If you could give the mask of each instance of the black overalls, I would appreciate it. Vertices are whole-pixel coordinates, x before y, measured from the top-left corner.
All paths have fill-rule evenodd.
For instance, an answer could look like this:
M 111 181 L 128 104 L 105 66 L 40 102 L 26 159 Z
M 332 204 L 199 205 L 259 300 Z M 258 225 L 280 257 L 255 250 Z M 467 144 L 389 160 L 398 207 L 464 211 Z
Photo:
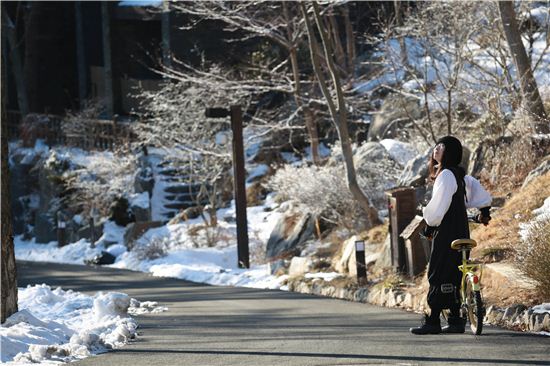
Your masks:
M 452 240 L 469 238 L 469 231 L 467 215 L 465 203 L 465 187 L 464 180 L 457 177 L 457 170 L 450 168 L 457 181 L 457 190 L 453 196 L 451 204 L 442 221 L 432 242 L 432 247 L 428 270 L 428 279 L 430 286 L 428 296 L 428 305 L 433 309 L 440 309 L 457 308 L 460 303 L 460 297 L 459 293 L 461 278 L 462 274 L 457 267 L 461 264 L 462 258 L 461 253 L 450 248 Z

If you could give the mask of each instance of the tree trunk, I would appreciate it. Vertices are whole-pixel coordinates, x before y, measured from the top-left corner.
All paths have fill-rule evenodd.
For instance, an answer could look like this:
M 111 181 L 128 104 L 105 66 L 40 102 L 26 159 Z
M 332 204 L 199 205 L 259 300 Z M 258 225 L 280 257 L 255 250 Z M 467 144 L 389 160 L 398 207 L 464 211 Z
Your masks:
M 9 189 L 8 152 L 8 134 L 6 108 L 7 102 L 5 93 L 2 93 L 1 132 L 1 190 L 2 194 L 1 201 L 1 270 L 0 321 L 2 324 L 9 316 L 18 311 L 17 303 L 18 299 L 16 273 L 16 266 L 14 250 L 12 221 L 11 212 Z M 5 85 L 6 66 L 2 61 L 2 77 L 1 84 Z
M 335 65 L 334 64 L 333 55 L 327 35 L 318 11 L 317 5 L 314 1 L 313 6 L 317 28 L 321 37 L 324 49 L 325 60 L 335 88 L 337 96 L 337 102 L 335 103 L 328 89 L 327 83 L 322 71 L 319 60 L 319 48 L 312 25 L 309 19 L 305 5 L 300 3 L 301 8 L 306 24 L 308 36 L 310 53 L 314 71 L 323 94 L 327 102 L 332 119 L 337 131 L 341 145 L 345 164 L 348 186 L 353 196 L 366 213 L 371 225 L 375 225 L 380 223 L 378 214 L 375 208 L 371 206 L 369 199 L 361 189 L 358 183 L 353 160 L 353 156 L 347 123 L 347 115 L 344 97 Z
M 404 6 L 400 0 L 394 0 L 395 20 L 396 26 L 399 27 L 403 26 L 403 15 L 402 17 L 403 10 L 402 6 Z M 400 46 L 400 53 L 402 65 L 405 66 L 408 64 L 408 59 L 405 39 L 400 35 L 398 35 L 399 42 Z
M 87 95 L 87 86 L 86 63 L 84 47 L 84 40 L 83 27 L 82 16 L 81 1 L 75 1 L 75 15 L 76 37 L 77 64 L 79 99 L 79 103 L 81 110 L 85 107 Z
M 292 69 L 294 85 L 293 92 L 295 101 L 297 108 L 302 108 L 306 129 L 310 138 L 310 144 L 313 163 L 318 166 L 321 162 L 319 151 L 319 142 L 317 126 L 313 113 L 309 107 L 303 105 L 301 101 L 301 83 L 299 69 L 299 64 L 297 54 L 297 48 L 291 46 L 289 50 L 289 55 Z M 283 2 L 283 10 L 286 20 L 290 19 L 287 3 Z M 292 41 L 292 35 L 291 22 L 287 21 L 287 27 L 288 39 Z
M 503 27 L 506 38 L 517 70 L 522 94 L 523 104 L 529 113 L 535 120 L 535 132 L 540 133 L 546 133 L 550 132 L 550 126 L 547 120 L 547 117 L 531 67 L 525 48 L 522 41 L 515 16 L 514 3 L 510 1 L 499 1 L 498 4 Z
M 162 38 L 162 48 L 163 66 L 167 67 L 171 67 L 170 44 L 170 2 L 167 0 L 163 0 L 163 9 L 161 18 Z
M 101 2 L 102 18 L 102 30 L 103 50 L 104 70 L 105 92 L 105 97 L 106 109 L 108 118 L 112 118 L 114 114 L 114 103 L 113 82 L 112 61 L 111 38 L 110 11 L 109 11 L 110 2 Z
M 346 34 L 347 63 L 348 75 L 353 76 L 354 72 L 355 56 L 356 52 L 355 47 L 355 38 L 352 25 L 349 14 L 349 4 L 346 4 L 342 10 L 344 18 Z
M 343 69 L 347 70 L 345 59 L 345 54 L 341 39 L 337 20 L 334 14 L 328 16 L 329 23 L 330 27 L 330 31 L 332 43 L 332 49 L 334 52 L 335 61 L 338 66 Z M 344 76 L 347 77 L 347 75 Z
M 16 36 L 16 28 L 14 23 L 9 16 L 6 9 L 2 5 L 2 30 L 5 34 L 8 42 L 10 59 L 16 86 L 17 100 L 22 117 L 29 113 L 29 107 L 24 75 L 22 65 L 23 65 L 21 55 Z M 6 85 L 3 82 L 2 85 Z

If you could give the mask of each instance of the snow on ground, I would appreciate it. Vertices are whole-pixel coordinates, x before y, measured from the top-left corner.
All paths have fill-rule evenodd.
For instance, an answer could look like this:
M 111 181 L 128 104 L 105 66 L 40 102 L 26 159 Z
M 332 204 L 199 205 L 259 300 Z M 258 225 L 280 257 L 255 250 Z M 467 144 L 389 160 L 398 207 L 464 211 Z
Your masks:
M 18 289 L 19 311 L 8 318 L 0 328 L 1 346 L 1 362 L 10 365 L 58 364 L 80 359 L 115 348 L 119 348 L 135 337 L 138 324 L 129 314 L 141 314 L 161 312 L 167 309 L 152 302 L 140 302 L 123 293 L 112 292 L 104 293 L 100 292 L 92 296 L 59 288 L 53 289 L 45 284 L 24 287 Z
M 90 242 L 84 239 L 60 248 L 57 247 L 57 241 L 46 244 L 38 244 L 33 241 L 25 241 L 19 236 L 15 238 L 15 253 L 17 259 L 33 261 L 82 264 L 105 251 L 109 252 L 117 258 L 114 267 L 150 273 L 155 276 L 180 278 L 191 281 L 216 285 L 237 286 L 274 289 L 280 287 L 285 278 L 270 275 L 268 264 L 252 264 L 250 269 L 239 269 L 237 263 L 236 226 L 235 219 L 236 213 L 233 201 L 232 206 L 217 211 L 219 222 L 218 228 L 205 228 L 200 218 L 181 223 L 150 229 L 135 242 L 133 251 L 128 252 L 123 244 L 124 229 L 109 221 L 105 222 L 103 235 L 98 241 L 96 247 L 92 248 Z M 264 205 L 247 208 L 249 234 L 250 252 L 265 253 L 264 247 L 281 214 L 276 210 L 277 206 L 270 194 Z M 147 250 L 153 244 L 157 250 Z
M 218 228 L 204 228 L 200 218 L 178 224 L 168 225 L 148 230 L 135 244 L 136 250 L 124 253 L 118 258 L 113 267 L 148 272 L 155 276 L 179 278 L 195 282 L 217 285 L 250 287 L 259 288 L 280 288 L 283 278 L 270 275 L 267 264 L 252 264 L 250 269 L 239 269 L 237 263 L 236 226 L 234 219 L 236 213 L 234 203 L 228 208 L 217 210 L 218 220 Z M 266 243 L 272 230 L 281 214 L 273 209 L 274 204 L 272 195 L 267 197 L 265 205 L 247 208 L 247 214 L 248 220 L 250 251 L 261 250 L 261 246 Z M 150 258 L 144 257 L 144 251 L 139 250 L 140 246 L 145 248 L 152 243 L 158 243 L 161 252 L 165 254 L 157 258 Z

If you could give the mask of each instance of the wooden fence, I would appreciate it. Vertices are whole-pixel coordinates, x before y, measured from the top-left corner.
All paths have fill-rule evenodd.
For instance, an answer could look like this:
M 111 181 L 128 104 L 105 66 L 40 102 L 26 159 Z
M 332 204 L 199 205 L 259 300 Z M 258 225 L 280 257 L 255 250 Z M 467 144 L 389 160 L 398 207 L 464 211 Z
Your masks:
M 64 145 L 78 147 L 88 150 L 112 150 L 118 146 L 124 145 L 131 141 L 132 137 L 130 122 L 119 122 L 110 120 L 92 119 L 86 119 L 80 120 L 78 129 L 70 128 L 71 132 L 65 132 L 62 127 L 63 123 L 63 117 L 58 115 L 46 114 L 28 114 L 23 122 L 19 112 L 7 110 L 8 126 L 9 139 L 22 139 L 24 144 L 29 145 L 34 145 L 34 141 L 38 138 L 44 139 L 48 145 Z

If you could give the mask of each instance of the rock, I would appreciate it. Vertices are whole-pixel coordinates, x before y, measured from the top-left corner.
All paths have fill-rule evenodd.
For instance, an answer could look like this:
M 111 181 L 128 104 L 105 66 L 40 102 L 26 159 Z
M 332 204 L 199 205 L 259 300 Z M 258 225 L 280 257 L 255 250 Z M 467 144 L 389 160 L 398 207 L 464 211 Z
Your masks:
M 528 308 L 525 305 L 521 304 L 516 304 L 509 306 L 504 312 L 502 319 L 504 321 L 509 321 L 513 322 L 518 315 L 522 312 Z
M 286 274 L 288 269 L 288 262 L 282 259 L 278 259 L 278 260 L 269 263 L 269 271 L 271 275 L 281 276 L 282 275 Z
M 387 151 L 391 158 L 398 164 L 403 167 L 411 160 L 415 158 L 419 153 L 417 149 L 411 144 L 403 142 L 398 140 L 390 139 L 385 139 L 380 142 Z
M 143 192 L 133 197 L 130 203 L 130 209 L 136 221 L 140 222 L 147 221 L 151 221 L 151 215 L 149 194 L 147 192 Z
M 128 200 L 124 197 L 119 197 L 112 202 L 110 209 L 110 220 L 114 221 L 117 225 L 125 227 L 131 222 L 135 221 L 135 216 L 134 218 L 129 209 L 129 204 Z
M 376 260 L 374 264 L 374 269 L 379 270 L 386 268 L 391 267 L 391 243 L 390 234 L 388 233 L 385 240 L 383 245 L 380 251 L 380 255 L 379 256 Z
M 378 141 L 387 138 L 393 138 L 397 136 L 400 131 L 406 130 L 404 127 L 411 123 L 410 119 L 413 118 L 415 119 L 420 118 L 423 112 L 418 100 L 413 98 L 405 98 L 399 95 L 392 94 L 386 97 L 383 102 L 380 111 L 376 114 L 368 132 L 368 141 Z
M 524 188 L 532 181 L 536 178 L 543 175 L 549 171 L 550 171 L 550 157 L 545 158 L 543 162 L 539 164 L 536 168 L 529 173 L 525 179 L 522 185 L 522 188 Z
M 398 186 L 411 186 L 415 187 L 424 186 L 429 174 L 428 167 L 428 163 L 430 155 L 432 150 L 428 149 L 423 153 L 418 155 L 407 163 L 398 181 Z
M 303 248 L 303 244 L 313 235 L 314 229 L 314 218 L 310 213 L 302 211 L 298 209 L 294 209 L 286 212 L 281 217 L 272 232 L 268 241 L 266 251 L 266 259 L 271 260 L 287 257 L 298 254 Z
M 91 240 L 92 238 L 92 234 L 90 229 L 90 225 L 88 223 L 88 225 L 81 227 L 76 234 L 78 240 L 83 239 L 83 238 Z M 101 222 L 99 223 L 95 223 L 94 226 L 94 237 L 96 241 L 103 235 L 104 229 L 104 224 L 105 223 Z
M 152 194 L 154 185 L 154 179 L 153 174 L 151 168 L 147 167 L 142 167 L 137 170 L 134 180 L 134 189 L 136 193 L 140 193 L 147 192 L 151 198 Z
M 294 277 L 301 276 L 310 271 L 312 266 L 312 262 L 310 258 L 304 257 L 293 257 L 290 264 L 289 271 L 289 276 Z
M 542 323 L 542 330 L 547 332 L 550 331 L 550 315 L 549 313 L 545 313 L 544 316 Z
M 135 241 L 144 233 L 149 229 L 158 227 L 163 226 L 162 221 L 149 221 L 145 222 L 138 222 L 132 223 L 128 225 L 124 234 L 124 245 L 130 250 L 132 249 Z
M 109 265 L 114 263 L 116 259 L 117 258 L 113 255 L 105 251 L 102 251 L 100 255 L 98 255 L 92 259 L 88 260 L 85 261 L 86 264 L 91 265 Z
M 57 229 L 55 220 L 46 213 L 37 213 L 35 217 L 35 225 L 34 230 L 36 243 L 47 243 L 57 240 Z
M 171 219 L 169 220 L 168 224 L 176 224 L 192 219 L 199 217 L 203 209 L 199 206 L 192 206 L 182 210 Z M 225 220 L 227 218 L 226 217 L 222 218 Z M 233 223 L 235 221 L 234 217 L 233 219 Z
M 352 236 L 352 237 L 346 240 L 342 245 L 342 254 L 340 257 L 336 257 L 333 261 L 332 265 L 337 272 L 345 274 L 349 274 L 352 278 L 353 277 L 357 276 L 357 268 L 355 250 L 355 242 L 360 239 L 356 236 Z M 365 263 L 367 267 L 374 262 L 379 257 L 379 253 L 373 252 L 373 245 L 371 245 L 367 242 L 365 242 Z

